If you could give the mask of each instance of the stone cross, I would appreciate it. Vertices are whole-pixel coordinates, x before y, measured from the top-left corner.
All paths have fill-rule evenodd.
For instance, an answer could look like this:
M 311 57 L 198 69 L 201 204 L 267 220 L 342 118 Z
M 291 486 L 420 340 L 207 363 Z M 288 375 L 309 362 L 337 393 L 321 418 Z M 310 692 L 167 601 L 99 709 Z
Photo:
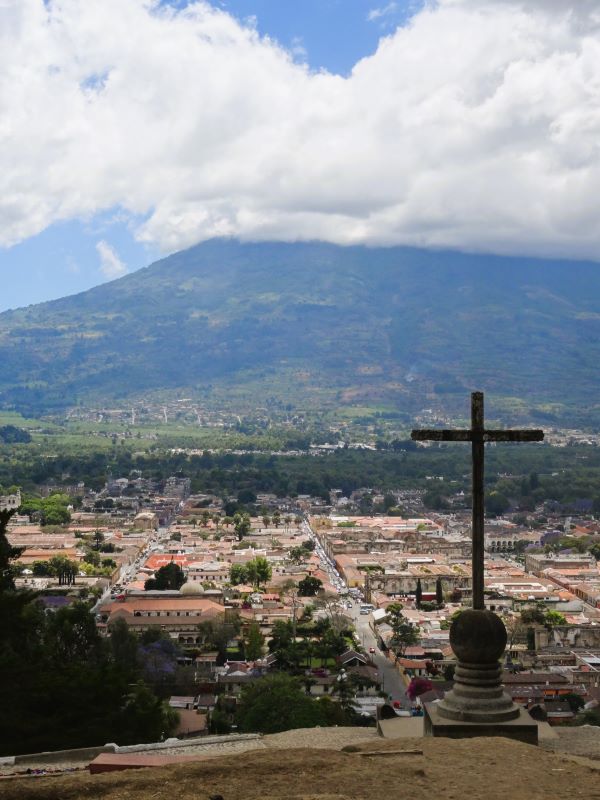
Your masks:
M 412 431 L 411 438 L 417 441 L 452 441 L 472 443 L 472 608 L 484 610 L 484 442 L 530 442 L 543 440 L 544 434 L 542 430 L 531 429 L 515 430 L 487 430 L 484 426 L 484 396 L 482 392 L 472 392 L 471 397 L 471 428 L 466 430 L 425 429 Z

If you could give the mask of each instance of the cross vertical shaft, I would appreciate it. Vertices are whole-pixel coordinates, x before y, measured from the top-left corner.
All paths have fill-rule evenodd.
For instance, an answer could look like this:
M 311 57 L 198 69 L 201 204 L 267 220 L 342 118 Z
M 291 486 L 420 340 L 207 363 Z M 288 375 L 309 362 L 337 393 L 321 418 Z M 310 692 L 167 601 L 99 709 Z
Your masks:
M 472 463 L 472 608 L 485 609 L 484 598 L 484 397 L 482 392 L 473 392 L 471 396 Z
M 477 610 L 485 610 L 484 597 L 484 442 L 527 442 L 542 441 L 544 437 L 543 431 L 530 429 L 512 430 L 490 430 L 484 428 L 484 396 L 482 392 L 472 392 L 471 397 L 471 428 L 467 430 L 441 430 L 429 429 L 412 431 L 411 438 L 417 441 L 436 441 L 471 442 L 472 448 L 472 607 Z

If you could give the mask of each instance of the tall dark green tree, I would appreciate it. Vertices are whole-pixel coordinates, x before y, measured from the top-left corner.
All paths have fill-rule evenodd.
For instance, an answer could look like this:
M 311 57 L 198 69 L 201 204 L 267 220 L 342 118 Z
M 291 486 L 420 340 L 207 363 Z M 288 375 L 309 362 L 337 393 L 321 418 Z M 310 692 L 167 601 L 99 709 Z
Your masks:
M 14 570 L 11 562 L 19 556 L 23 549 L 12 547 L 7 539 L 6 532 L 9 520 L 15 512 L 14 508 L 13 510 L 0 510 L 0 593 L 7 591 L 14 590 L 15 586 L 14 581 Z
M 444 599 L 442 581 L 439 576 L 436 581 L 436 601 L 437 605 L 443 605 Z
M 418 577 L 417 581 L 415 593 L 415 598 L 416 608 L 420 608 L 422 600 L 422 590 L 421 581 Z
M 250 532 L 251 526 L 250 518 L 248 514 L 244 514 L 236 513 L 233 518 L 234 528 L 236 535 L 240 542 Z
M 264 644 L 265 639 L 259 628 L 258 623 L 252 623 L 249 627 L 245 643 L 245 655 L 248 660 L 254 661 L 262 657 Z

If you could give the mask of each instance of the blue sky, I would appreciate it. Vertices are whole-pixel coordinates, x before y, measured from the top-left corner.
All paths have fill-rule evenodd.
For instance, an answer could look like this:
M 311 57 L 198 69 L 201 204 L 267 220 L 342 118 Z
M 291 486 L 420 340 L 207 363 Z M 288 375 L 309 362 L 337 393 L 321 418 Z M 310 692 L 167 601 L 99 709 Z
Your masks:
M 600 226 L 597 197 L 600 169 L 600 20 L 596 0 L 214 0 L 1 0 L 0 13 L 0 310 L 60 297 L 124 275 L 168 254 L 215 236 L 236 236 L 243 240 L 322 240 L 340 244 L 403 245 L 511 255 L 600 259 Z
M 54 223 L 38 234 L 8 248 L 0 248 L 0 271 L 5 287 L 0 296 L 0 311 L 52 299 L 85 290 L 112 278 L 103 274 L 97 244 L 102 241 L 109 244 L 129 272 L 145 266 L 163 255 L 157 247 L 136 241 L 134 232 L 138 219 L 113 207 L 106 212 L 81 219 L 74 218 L 62 223 Z M 324 69 L 334 73 L 347 74 L 358 60 L 374 52 L 381 37 L 387 35 L 410 17 L 418 4 L 413 0 L 399 0 L 392 2 L 373 0 L 222 0 L 212 3 L 244 22 L 252 21 L 260 35 L 274 38 L 300 61 L 304 61 L 314 70 Z M 180 8 L 188 3 L 180 2 L 167 3 Z

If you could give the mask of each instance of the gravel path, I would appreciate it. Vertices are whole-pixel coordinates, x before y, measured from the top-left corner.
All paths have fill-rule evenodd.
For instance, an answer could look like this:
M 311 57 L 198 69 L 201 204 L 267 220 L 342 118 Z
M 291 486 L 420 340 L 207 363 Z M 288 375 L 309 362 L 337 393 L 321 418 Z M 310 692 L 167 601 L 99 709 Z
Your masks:
M 600 760 L 600 727 L 585 725 L 578 727 L 559 727 L 555 728 L 560 738 L 556 739 L 541 741 L 540 746 L 547 750 L 560 754 L 583 756 L 591 759 Z
M 154 752 L 158 755 L 188 755 L 205 754 L 209 756 L 213 756 L 226 755 L 260 749 L 265 749 L 265 745 L 263 739 L 253 739 L 244 741 L 203 744 L 199 742 L 189 746 L 161 749 Z
M 319 727 L 307 729 L 297 729 L 276 734 L 265 736 L 263 740 L 266 748 L 303 748 L 332 749 L 341 750 L 344 746 L 372 740 L 381 740 L 375 728 L 349 727 L 340 727 L 324 728 Z
M 196 740 L 185 746 L 162 748 L 158 750 L 139 751 L 154 753 L 158 755 L 192 755 L 225 756 L 252 751 L 269 749 L 294 748 L 341 749 L 346 745 L 379 739 L 375 728 L 334 727 L 326 728 L 299 729 L 252 739 L 237 741 L 209 741 Z M 48 774 L 69 770 L 87 770 L 89 759 L 84 760 L 50 764 L 42 761 L 38 764 L 20 765 L 0 767 L 0 777 L 24 773 L 28 767 L 32 770 L 46 770 Z

